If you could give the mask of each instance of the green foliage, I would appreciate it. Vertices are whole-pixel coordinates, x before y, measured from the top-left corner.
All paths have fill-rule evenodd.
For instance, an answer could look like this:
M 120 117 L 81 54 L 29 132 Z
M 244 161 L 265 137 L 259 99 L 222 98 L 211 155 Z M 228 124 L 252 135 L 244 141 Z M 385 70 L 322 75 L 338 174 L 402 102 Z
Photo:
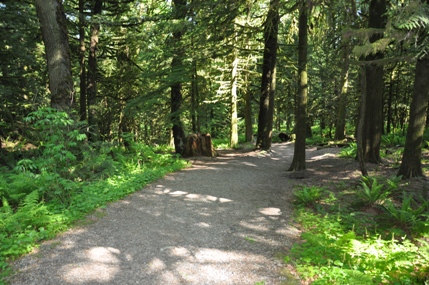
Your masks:
M 0 275 L 8 273 L 6 260 L 28 252 L 33 248 L 38 241 L 51 237 L 70 226 L 75 221 L 108 202 L 117 200 L 141 188 L 150 182 L 163 176 L 167 173 L 185 167 L 188 163 L 171 153 L 171 149 L 161 146 L 154 148 L 131 142 L 130 148 L 126 149 L 109 143 L 99 143 L 92 145 L 84 141 L 85 136 L 75 129 L 81 127 L 64 113 L 50 109 L 43 109 L 31 114 L 28 119 L 38 131 L 49 135 L 39 136 L 38 151 L 33 153 L 31 158 L 22 158 L 13 169 L 0 172 Z
M 335 202 L 336 206 L 325 208 L 298 208 L 296 212 L 296 219 L 302 226 L 304 230 L 302 234 L 303 243 L 295 244 L 285 261 L 294 263 L 297 270 L 301 277 L 306 280 L 312 280 L 311 284 L 351 284 L 426 284 L 429 276 L 429 254 L 427 241 L 419 239 L 411 240 L 405 236 L 395 237 L 396 227 L 391 228 L 385 219 L 377 223 L 376 216 L 372 218 L 366 213 L 356 212 L 351 207 L 352 201 L 344 200 L 345 195 L 338 195 L 338 200 L 330 198 L 330 202 Z M 394 221 L 399 217 L 407 225 L 399 224 L 406 227 L 413 224 L 417 220 L 423 222 L 425 216 L 427 219 L 427 201 L 423 201 L 419 206 L 409 195 L 404 195 L 402 202 L 391 211 L 396 213 L 390 218 Z M 398 186 L 399 180 L 394 179 L 386 180 L 385 184 L 380 184 L 374 179 L 362 180 L 362 188 L 368 187 L 368 191 L 376 193 L 370 196 L 373 201 L 377 201 L 386 192 L 393 192 Z M 410 232 L 415 236 L 423 234 L 428 230 L 427 225 L 422 232 Z M 369 228 L 369 222 L 374 224 L 372 232 Z M 389 202 L 385 202 L 386 207 L 391 207 Z M 357 231 L 365 227 L 364 231 Z M 407 212 L 407 215 L 399 211 Z M 415 217 L 411 219 L 410 214 Z
M 324 189 L 316 186 L 313 186 L 309 187 L 301 187 L 303 188 L 294 192 L 294 199 L 295 197 L 294 203 L 298 205 L 304 205 L 306 206 L 313 205 L 322 198 L 323 192 L 324 194 Z
M 34 163 L 33 167 L 43 171 L 59 173 L 64 177 L 68 177 L 69 173 L 69 169 L 77 159 L 76 155 L 79 153 L 79 149 L 86 138 L 85 134 L 79 131 L 83 124 L 75 121 L 69 117 L 67 113 L 58 111 L 51 108 L 43 108 L 31 113 L 24 119 L 28 122 L 32 123 L 38 135 L 36 137 L 39 147 L 42 151 L 40 159 Z
M 392 218 L 396 221 L 403 227 L 408 229 L 409 228 L 419 226 L 425 226 L 427 222 L 429 205 L 429 201 L 422 199 L 422 202 L 420 204 L 415 201 L 413 195 L 403 192 L 402 202 L 398 204 L 393 203 L 392 201 L 388 201 L 383 205 Z
M 340 157 L 347 158 L 355 158 L 357 154 L 357 144 L 355 143 L 350 143 L 350 145 L 349 146 L 342 149 L 339 155 Z
M 389 148 L 393 147 L 397 147 L 401 146 L 401 147 L 405 146 L 405 138 L 403 135 L 399 135 L 394 133 L 389 133 L 391 134 L 383 135 L 382 138 L 382 145 L 385 147 Z
M 387 199 L 390 194 L 399 187 L 400 177 L 394 177 L 386 181 L 387 185 L 378 182 L 376 178 L 371 176 L 366 177 L 362 176 L 361 179 L 361 186 L 357 192 L 357 196 L 367 205 L 383 204 Z

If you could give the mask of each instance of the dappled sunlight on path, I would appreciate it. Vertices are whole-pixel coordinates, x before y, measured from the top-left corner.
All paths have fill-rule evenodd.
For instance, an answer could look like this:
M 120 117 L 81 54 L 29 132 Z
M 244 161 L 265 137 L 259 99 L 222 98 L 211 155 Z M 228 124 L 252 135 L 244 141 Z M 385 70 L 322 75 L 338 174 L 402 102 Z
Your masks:
M 124 199 L 97 211 L 88 218 L 89 224 L 70 231 L 53 240 L 46 242 L 36 252 L 17 261 L 14 267 L 20 271 L 11 280 L 11 284 L 53 284 L 199 284 L 254 284 L 259 281 L 268 284 L 296 284 L 280 273 L 283 266 L 281 258 L 298 238 L 300 232 L 294 226 L 291 215 L 291 194 L 294 186 L 301 182 L 290 178 L 286 170 L 292 160 L 293 144 L 278 144 L 273 147 L 273 153 L 251 152 L 238 155 L 228 154 L 212 159 L 194 159 L 192 167 L 169 175 Z M 323 160 L 325 155 L 313 156 L 313 160 Z

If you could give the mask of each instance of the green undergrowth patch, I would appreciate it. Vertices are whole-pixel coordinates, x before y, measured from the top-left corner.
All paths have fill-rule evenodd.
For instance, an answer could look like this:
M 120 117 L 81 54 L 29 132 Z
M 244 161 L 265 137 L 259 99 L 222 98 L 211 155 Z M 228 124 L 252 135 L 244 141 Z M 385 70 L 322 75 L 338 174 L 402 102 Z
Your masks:
M 168 147 L 152 147 L 132 142 L 127 149 L 119 144 L 105 143 L 88 143 L 79 128 L 79 124 L 68 118 L 68 116 L 50 109 L 46 109 L 31 115 L 29 119 L 37 132 L 45 134 L 37 140 L 37 148 L 29 152 L 9 153 L 8 158 L 12 157 L 5 166 L 1 166 L 0 177 L 0 284 L 4 283 L 4 277 L 10 273 L 8 261 L 32 251 L 40 241 L 51 238 L 71 227 L 76 222 L 98 208 L 103 207 L 110 202 L 118 200 L 142 188 L 146 185 L 170 172 L 176 171 L 187 166 L 187 162 L 174 155 Z
M 295 192 L 295 216 L 303 231 L 301 236 L 302 242 L 294 245 L 289 255 L 283 259 L 294 266 L 302 279 L 311 284 L 336 284 L 340 285 L 373 284 L 429 285 L 429 207 L 426 197 L 421 196 L 429 189 L 410 191 L 405 183 L 397 178 L 366 177 L 361 179 L 359 184 L 342 185 L 333 190 L 316 187 L 300 187 Z

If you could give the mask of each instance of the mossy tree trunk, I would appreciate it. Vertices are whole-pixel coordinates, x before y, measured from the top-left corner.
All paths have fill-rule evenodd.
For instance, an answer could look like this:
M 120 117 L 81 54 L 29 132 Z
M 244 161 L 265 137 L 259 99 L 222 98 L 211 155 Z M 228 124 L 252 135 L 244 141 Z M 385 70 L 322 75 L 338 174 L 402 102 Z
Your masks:
M 306 169 L 305 157 L 307 125 L 307 104 L 308 88 L 307 65 L 308 34 L 307 32 L 308 24 L 308 8 L 305 0 L 301 4 L 299 19 L 298 59 L 298 74 L 299 78 L 298 85 L 298 93 L 296 99 L 296 116 L 295 120 L 296 122 L 295 129 L 296 135 L 293 161 L 288 171 L 297 171 Z
M 264 50 L 262 71 L 261 90 L 258 124 L 258 133 L 256 147 L 265 150 L 271 149 L 274 108 L 274 102 L 276 78 L 276 65 L 277 57 L 278 35 L 278 27 L 280 19 L 279 14 L 279 0 L 271 0 L 269 9 L 264 27 L 264 37 L 265 45 Z
M 400 168 L 397 175 L 407 178 L 423 176 L 421 161 L 421 154 L 424 130 L 425 128 L 426 118 L 429 96 L 429 85 L 427 81 L 429 77 L 429 57 L 425 56 L 423 59 L 419 59 L 416 64 L 415 77 L 412 101 L 410 108 L 410 114 L 409 125 L 407 130 L 405 147 Z
M 378 61 L 383 58 L 383 52 L 380 51 L 375 54 L 368 55 L 365 59 L 367 62 L 365 66 L 366 80 L 366 111 L 364 119 L 362 144 L 363 152 L 363 157 L 366 162 L 377 163 L 381 163 L 380 150 L 381 138 L 383 127 L 383 113 L 384 71 L 384 67 Z M 369 10 L 368 29 L 375 29 L 369 40 L 372 44 L 383 37 L 383 33 L 379 31 L 385 28 L 386 20 L 386 0 L 371 0 Z
M 71 65 L 69 47 L 67 26 L 67 22 L 62 3 L 62 1 L 56 0 L 35 0 L 36 9 L 40 24 L 43 40 L 45 47 L 49 78 L 49 87 L 51 94 L 51 107 L 65 112 L 70 113 L 73 106 L 73 95 L 74 91 L 71 70 Z

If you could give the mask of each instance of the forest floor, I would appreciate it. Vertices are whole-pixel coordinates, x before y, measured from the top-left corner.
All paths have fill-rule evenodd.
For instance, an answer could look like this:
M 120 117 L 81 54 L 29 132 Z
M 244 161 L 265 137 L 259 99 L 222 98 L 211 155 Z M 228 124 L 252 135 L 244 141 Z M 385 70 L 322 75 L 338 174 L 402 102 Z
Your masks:
M 352 159 L 338 158 L 339 148 L 308 148 L 307 153 L 307 170 L 303 172 L 287 172 L 293 157 L 293 143 L 273 144 L 271 153 L 247 150 L 237 151 L 219 151 L 219 156 L 215 158 L 200 157 L 192 158 L 192 166 L 184 170 L 170 174 L 122 200 L 94 212 L 74 228 L 54 239 L 44 242 L 37 250 L 13 263 L 15 274 L 8 279 L 11 284 L 43 284 L 47 285 L 68 284 L 170 284 L 223 284 L 301 284 L 294 275 L 293 270 L 282 262 L 282 258 L 299 239 L 300 230 L 293 220 L 293 191 L 299 186 L 313 186 L 335 187 L 340 184 L 358 185 L 360 174 L 357 163 Z M 394 173 L 387 163 L 369 167 L 370 172 L 388 176 Z

